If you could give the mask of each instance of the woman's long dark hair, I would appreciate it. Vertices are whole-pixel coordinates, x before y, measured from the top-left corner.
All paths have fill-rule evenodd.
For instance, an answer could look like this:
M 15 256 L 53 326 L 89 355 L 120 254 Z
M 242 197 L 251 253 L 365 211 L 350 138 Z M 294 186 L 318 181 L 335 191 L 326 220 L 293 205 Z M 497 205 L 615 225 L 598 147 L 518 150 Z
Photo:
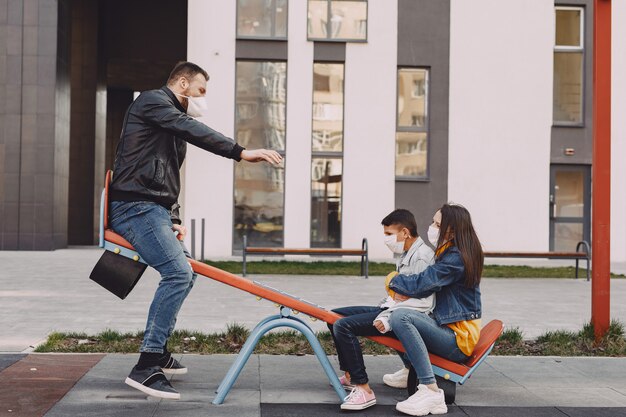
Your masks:
M 456 246 L 461 254 L 465 270 L 465 285 L 469 288 L 475 287 L 480 283 L 484 261 L 484 256 L 481 244 L 473 227 L 470 214 L 466 208 L 460 205 L 454 204 L 444 204 L 440 209 L 442 217 L 440 227 L 440 233 L 436 248 L 442 248 L 445 244 L 445 239 L 450 240 L 452 244 Z

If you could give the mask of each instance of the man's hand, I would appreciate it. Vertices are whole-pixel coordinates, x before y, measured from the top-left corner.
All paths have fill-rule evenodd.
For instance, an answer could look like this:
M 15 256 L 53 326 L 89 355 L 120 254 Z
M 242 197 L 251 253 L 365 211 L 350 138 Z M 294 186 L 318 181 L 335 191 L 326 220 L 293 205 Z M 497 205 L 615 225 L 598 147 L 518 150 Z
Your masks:
M 379 332 L 384 333 L 385 333 L 385 327 L 382 322 L 383 321 L 377 320 L 376 319 L 373 323 L 374 326 Z
M 262 149 L 250 150 L 244 149 L 240 155 L 241 159 L 245 160 L 249 162 L 257 162 L 264 161 L 268 162 L 273 165 L 279 165 L 283 159 L 281 155 L 277 152 L 273 150 Z
M 184 240 L 185 234 L 186 236 L 187 231 L 186 227 L 181 225 L 175 224 L 173 224 L 172 229 L 174 232 L 178 232 L 177 239 L 181 241 Z

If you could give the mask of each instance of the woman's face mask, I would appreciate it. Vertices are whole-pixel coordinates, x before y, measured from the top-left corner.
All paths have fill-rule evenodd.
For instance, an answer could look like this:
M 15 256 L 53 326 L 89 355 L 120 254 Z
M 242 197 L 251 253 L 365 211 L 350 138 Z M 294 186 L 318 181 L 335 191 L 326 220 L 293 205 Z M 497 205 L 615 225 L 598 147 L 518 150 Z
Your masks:
M 428 239 L 431 244 L 435 247 L 437 247 L 437 243 L 438 243 L 440 229 L 432 225 L 430 225 L 428 231 Z

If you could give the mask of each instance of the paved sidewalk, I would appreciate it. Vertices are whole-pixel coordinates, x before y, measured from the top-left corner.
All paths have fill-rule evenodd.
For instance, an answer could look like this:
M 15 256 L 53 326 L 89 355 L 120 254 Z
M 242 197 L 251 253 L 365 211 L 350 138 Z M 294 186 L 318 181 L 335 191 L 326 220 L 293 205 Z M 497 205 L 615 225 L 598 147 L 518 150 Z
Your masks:
M 156 270 L 149 268 L 131 294 L 123 302 L 87 278 L 103 250 L 94 248 L 61 250 L 50 252 L 0 252 L 0 352 L 22 352 L 44 340 L 51 331 L 64 331 L 96 333 L 108 328 L 124 331 L 136 331 L 144 328 L 148 307 L 159 280 Z M 493 318 L 501 319 L 507 327 L 519 327 L 527 338 L 533 338 L 549 330 L 580 330 L 591 314 L 591 284 L 583 279 L 534 279 L 483 279 L 481 286 L 483 302 L 484 323 Z M 194 288 L 180 311 L 177 328 L 210 332 L 223 331 L 228 323 L 236 322 L 252 328 L 260 319 L 278 312 L 273 304 L 266 301 L 257 302 L 252 295 L 200 276 Z M 383 277 L 311 276 L 276 275 L 250 277 L 329 308 L 350 305 L 376 304 L 384 295 Z M 626 279 L 613 279 L 611 285 L 611 316 L 626 323 Z M 325 325 L 319 321 L 311 324 L 314 330 L 325 330 Z
M 175 378 L 174 384 L 183 394 L 179 402 L 160 401 L 146 396 L 122 383 L 136 359 L 136 355 L 67 355 L 26 354 L 53 330 L 94 333 L 110 328 L 122 331 L 135 331 L 143 328 L 148 306 L 158 282 L 158 275 L 150 268 L 127 300 L 120 301 L 87 278 L 102 250 L 87 248 L 42 252 L 0 252 L 0 353 L 0 372 L 0 417 L 37 416 L 36 405 L 49 417 L 72 416 L 309 416 L 348 415 L 339 411 L 339 400 L 313 356 L 253 356 L 223 405 L 213 406 L 214 391 L 234 359 L 232 355 L 185 355 L 181 358 L 190 368 L 190 374 Z M 449 415 L 490 416 L 626 416 L 626 358 L 490 357 L 466 384 L 458 388 L 456 404 L 450 407 Z M 529 339 L 549 330 L 565 329 L 578 331 L 590 316 L 591 285 L 584 280 L 560 279 L 484 279 L 482 284 L 484 321 L 499 317 L 508 327 L 519 327 Z M 179 315 L 178 328 L 210 332 L 223 330 L 228 323 L 235 322 L 252 327 L 262 318 L 276 313 L 276 307 L 268 301 L 257 302 L 254 296 L 200 276 L 195 287 Z M 376 303 L 383 295 L 383 277 L 307 276 L 254 276 L 258 280 L 330 308 L 346 305 Z M 400 415 L 394 408 L 397 401 L 405 399 L 404 391 L 387 388 L 380 382 L 383 373 L 396 371 L 401 363 L 393 356 L 367 357 L 366 362 L 379 405 L 358 414 L 363 416 Z M 626 322 L 626 280 L 612 280 L 612 317 Z M 319 321 L 310 323 L 315 330 L 326 329 Z
M 43 415 L 50 417 L 85 416 L 182 417 L 211 416 L 238 417 L 251 416 L 311 416 L 348 415 L 339 409 L 340 402 L 314 356 L 287 356 L 253 355 L 223 405 L 213 405 L 214 392 L 234 359 L 234 355 L 186 355 L 177 357 L 190 368 L 189 374 L 175 377 L 172 384 L 181 392 L 181 401 L 157 400 L 127 386 L 123 382 L 138 355 L 116 355 L 82 355 L 84 363 L 99 360 L 57 404 L 51 403 L 38 414 L 27 394 L 18 401 L 15 394 L 0 388 L 0 416 L 29 416 Z M 626 358 L 490 357 L 463 386 L 458 386 L 455 404 L 449 407 L 450 416 L 612 416 L 626 416 Z M 381 383 L 382 374 L 398 369 L 399 359 L 391 356 L 367 356 L 365 360 L 373 389 L 377 396 L 377 405 L 355 415 L 402 415 L 394 410 L 397 402 L 406 399 L 405 391 L 387 387 Z M 21 373 L 31 386 L 37 382 L 36 377 L 50 374 L 49 368 L 65 360 L 57 355 L 30 354 L 20 361 L 30 360 Z M 11 369 L 20 366 L 18 362 L 0 372 L 3 381 L 19 387 L 15 380 L 7 381 L 6 376 Z M 44 382 L 54 387 L 60 383 L 50 379 Z M 331 363 L 338 369 L 336 357 L 331 357 Z M 76 355 L 67 355 L 76 366 Z M 24 413 L 28 406 L 31 413 Z

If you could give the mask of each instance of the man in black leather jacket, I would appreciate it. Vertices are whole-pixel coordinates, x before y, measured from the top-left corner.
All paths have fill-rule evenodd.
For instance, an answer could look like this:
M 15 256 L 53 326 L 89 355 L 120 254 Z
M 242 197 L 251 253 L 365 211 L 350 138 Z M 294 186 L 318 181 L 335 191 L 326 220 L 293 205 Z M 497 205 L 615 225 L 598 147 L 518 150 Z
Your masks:
M 165 374 L 184 374 L 188 370 L 167 352 L 167 341 L 173 330 L 179 309 L 192 287 L 196 278 L 187 259 L 189 255 L 182 242 L 186 232 L 178 215 L 180 186 L 180 169 L 185 157 L 187 143 L 227 158 L 252 162 L 266 161 L 272 164 L 280 164 L 283 158 L 275 151 L 262 149 L 246 150 L 231 139 L 193 118 L 205 115 L 206 104 L 204 97 L 209 76 L 201 67 L 189 62 L 181 62 L 175 66 L 165 86 L 160 89 L 143 92 L 130 106 L 126 114 L 116 155 L 113 179 L 110 187 L 110 224 L 113 230 L 130 242 L 145 261 L 161 274 L 161 280 L 150 307 L 140 358 L 126 380 L 127 384 L 150 395 L 162 398 L 179 399 L 180 395 L 170 384 Z

